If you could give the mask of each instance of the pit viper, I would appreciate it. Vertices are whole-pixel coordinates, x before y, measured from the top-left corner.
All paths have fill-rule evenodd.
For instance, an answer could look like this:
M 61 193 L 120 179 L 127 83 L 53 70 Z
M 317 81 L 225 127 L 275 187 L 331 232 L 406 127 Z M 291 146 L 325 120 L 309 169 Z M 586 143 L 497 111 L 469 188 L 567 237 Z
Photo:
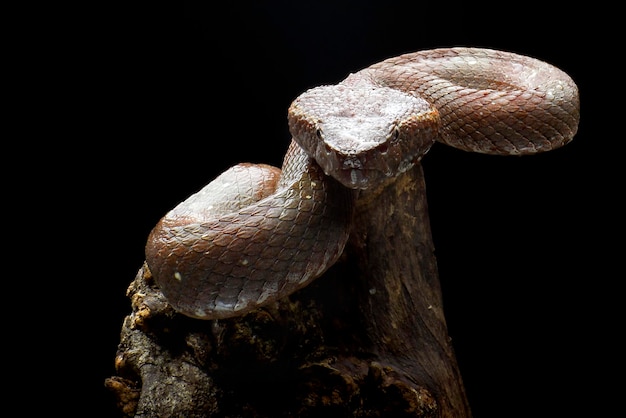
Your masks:
M 158 286 L 174 309 L 188 316 L 201 319 L 220 319 L 241 315 L 300 289 L 325 272 L 340 256 L 348 239 L 355 203 L 360 190 L 376 187 L 395 178 L 418 163 L 436 141 L 467 151 L 499 155 L 528 155 L 552 150 L 567 144 L 577 132 L 579 120 L 579 93 L 572 78 L 554 66 L 534 58 L 492 49 L 454 47 L 420 51 L 389 58 L 351 74 L 338 84 L 315 87 L 299 95 L 288 108 L 288 124 L 292 139 L 280 169 L 268 165 L 244 163 L 232 167 L 165 215 L 152 230 L 146 244 L 146 262 Z

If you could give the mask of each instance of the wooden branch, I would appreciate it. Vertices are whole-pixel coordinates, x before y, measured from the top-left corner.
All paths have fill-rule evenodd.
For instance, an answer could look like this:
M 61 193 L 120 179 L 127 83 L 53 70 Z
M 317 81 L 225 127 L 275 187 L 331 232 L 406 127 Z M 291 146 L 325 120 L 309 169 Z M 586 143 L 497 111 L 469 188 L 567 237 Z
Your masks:
M 106 380 L 106 384 L 116 395 L 122 416 L 197 417 L 307 417 L 330 416 L 361 417 L 471 417 L 470 410 L 446 326 L 430 228 L 422 168 L 420 164 L 377 191 L 362 192 L 350 241 L 340 261 L 309 286 L 284 299 L 239 318 L 209 321 L 191 319 L 174 312 L 151 279 L 149 270 L 143 265 L 128 290 L 133 312 L 124 321 L 116 362 L 117 375 Z

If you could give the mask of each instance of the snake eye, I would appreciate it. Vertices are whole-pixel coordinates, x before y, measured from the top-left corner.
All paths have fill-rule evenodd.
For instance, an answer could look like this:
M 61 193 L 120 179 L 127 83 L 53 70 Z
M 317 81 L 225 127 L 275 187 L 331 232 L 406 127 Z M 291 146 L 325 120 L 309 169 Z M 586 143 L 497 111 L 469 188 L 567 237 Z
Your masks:
M 395 126 L 392 133 L 392 141 L 397 141 L 400 135 L 400 131 L 398 126 Z

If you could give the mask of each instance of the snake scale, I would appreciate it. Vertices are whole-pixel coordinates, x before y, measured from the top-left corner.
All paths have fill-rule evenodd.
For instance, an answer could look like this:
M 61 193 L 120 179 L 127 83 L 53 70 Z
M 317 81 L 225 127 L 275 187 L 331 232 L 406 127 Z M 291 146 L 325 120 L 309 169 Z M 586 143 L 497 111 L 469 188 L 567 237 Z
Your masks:
M 338 84 L 315 87 L 298 96 L 288 108 L 288 122 L 292 138 L 281 169 L 261 164 L 239 164 L 229 169 L 165 215 L 152 230 L 146 243 L 146 262 L 157 284 L 170 304 L 180 313 L 199 319 L 218 319 L 241 315 L 302 288 L 327 270 L 340 257 L 347 240 L 358 190 L 375 187 L 409 169 L 424 156 L 435 141 L 468 151 L 500 155 L 528 155 L 555 149 L 569 142 L 578 131 L 579 99 L 577 86 L 568 75 L 556 67 L 531 57 L 490 49 L 454 47 L 419 51 L 387 59 L 352 74 Z

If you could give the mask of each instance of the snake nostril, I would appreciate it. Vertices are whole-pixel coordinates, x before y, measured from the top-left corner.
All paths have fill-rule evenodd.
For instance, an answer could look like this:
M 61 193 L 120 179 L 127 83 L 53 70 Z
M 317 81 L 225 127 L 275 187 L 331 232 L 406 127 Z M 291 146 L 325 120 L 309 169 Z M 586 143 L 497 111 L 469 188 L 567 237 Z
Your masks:
M 316 131 L 316 135 L 318 139 L 322 140 L 323 138 L 323 134 L 321 129 L 319 127 Z

